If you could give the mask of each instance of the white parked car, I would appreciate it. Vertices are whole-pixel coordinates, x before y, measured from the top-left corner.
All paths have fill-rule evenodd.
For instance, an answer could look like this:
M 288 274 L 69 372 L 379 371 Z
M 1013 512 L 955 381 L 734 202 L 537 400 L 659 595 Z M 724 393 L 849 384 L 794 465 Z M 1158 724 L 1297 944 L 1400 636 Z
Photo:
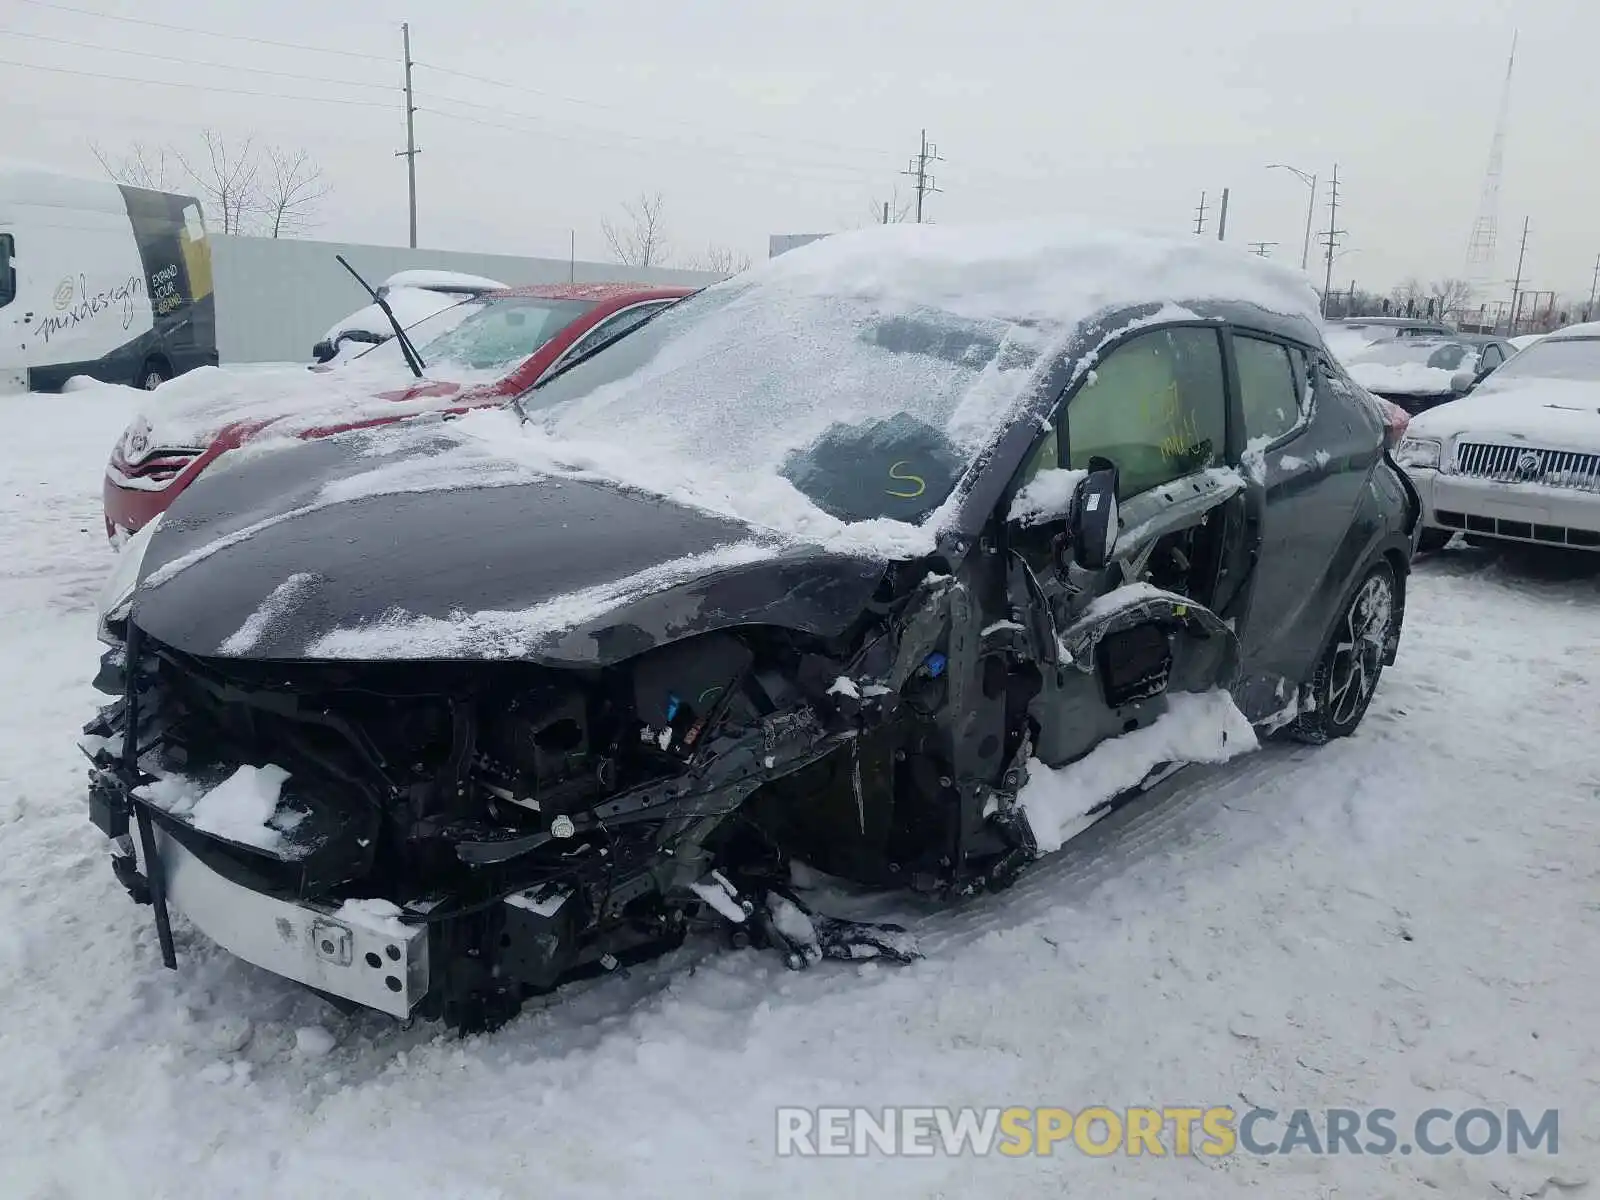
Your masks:
M 1464 398 L 1425 411 L 1411 421 L 1397 457 L 1416 485 L 1424 505 L 1423 549 L 1437 549 L 1457 531 L 1480 537 L 1600 551 L 1600 322 L 1561 329 L 1515 355 Z
M 508 285 L 489 278 L 447 271 L 414 269 L 398 272 L 387 279 L 375 290 L 389 305 L 401 327 L 406 329 L 466 299 L 505 289 Z M 359 354 L 393 337 L 392 325 L 378 304 L 372 303 L 359 309 L 332 326 L 313 349 L 313 360 L 318 363 L 329 363 Z

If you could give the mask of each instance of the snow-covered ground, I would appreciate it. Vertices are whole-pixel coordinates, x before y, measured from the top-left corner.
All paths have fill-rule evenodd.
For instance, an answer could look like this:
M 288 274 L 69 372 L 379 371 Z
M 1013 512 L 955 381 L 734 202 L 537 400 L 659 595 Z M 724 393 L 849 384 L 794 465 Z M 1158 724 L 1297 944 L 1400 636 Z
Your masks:
M 790 974 L 770 955 L 697 946 L 631 974 L 577 987 L 492 1036 L 456 1041 L 431 1027 L 340 1016 L 317 999 L 208 947 L 178 922 L 180 972 L 162 970 L 149 917 L 112 882 L 99 835 L 86 823 L 75 732 L 94 707 L 93 597 L 110 560 L 99 518 L 99 469 L 130 413 L 123 392 L 0 399 L 5 427 L 29 432 L 0 466 L 0 664 L 0 1192 L 8 1197 L 419 1196 L 1095 1196 L 1512 1197 L 1600 1195 L 1600 665 L 1600 588 L 1594 571 L 1561 571 L 1464 549 L 1419 566 L 1401 652 L 1357 738 L 1318 749 L 1277 746 L 1175 780 L 1096 825 L 1003 895 L 917 917 L 926 960 L 910 967 L 829 964 Z M 930 1105 L 1385 1107 L 1411 1117 L 1430 1107 L 1560 1108 L 1560 1156 L 1126 1158 L 1112 1157 L 781 1159 L 775 1156 L 776 1105 Z

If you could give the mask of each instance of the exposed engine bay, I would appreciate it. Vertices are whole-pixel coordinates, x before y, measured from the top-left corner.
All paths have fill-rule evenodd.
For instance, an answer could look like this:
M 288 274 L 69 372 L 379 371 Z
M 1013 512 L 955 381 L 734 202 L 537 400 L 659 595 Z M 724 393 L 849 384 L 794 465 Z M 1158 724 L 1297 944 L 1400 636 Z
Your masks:
M 735 943 L 773 948 L 794 969 L 826 957 L 910 960 L 918 951 L 904 928 L 838 919 L 812 910 L 790 884 L 795 862 L 853 882 L 955 897 L 1007 886 L 1039 853 L 1019 796 L 1032 758 L 1068 762 L 1104 738 L 1153 722 L 1168 690 L 1202 690 L 1232 676 L 1237 645 L 1229 627 L 1194 598 L 1216 577 L 1215 528 L 1169 504 L 1170 514 L 1120 561 L 1086 569 L 1056 543 L 1032 564 L 1025 546 L 982 543 L 947 575 L 926 562 L 889 566 L 859 618 L 839 637 L 753 623 L 698 633 L 593 668 L 510 661 L 282 661 L 192 655 L 124 622 L 96 684 L 119 698 L 87 727 L 93 821 L 114 840 L 116 872 L 136 899 L 154 906 L 164 957 L 174 962 L 167 900 L 233 952 L 341 1000 L 475 1030 L 507 1020 L 530 994 L 676 946 L 695 928 L 717 927 Z M 243 776 L 275 782 L 246 837 L 192 799 L 222 794 Z

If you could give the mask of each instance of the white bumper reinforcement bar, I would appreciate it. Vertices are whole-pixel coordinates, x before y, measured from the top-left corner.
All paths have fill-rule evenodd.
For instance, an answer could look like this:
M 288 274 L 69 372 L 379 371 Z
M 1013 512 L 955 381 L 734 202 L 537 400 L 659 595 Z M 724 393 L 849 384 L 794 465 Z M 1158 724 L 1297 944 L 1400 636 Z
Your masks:
M 180 912 L 207 937 L 236 956 L 263 969 L 318 990 L 404 1019 L 429 989 L 428 935 L 425 925 L 403 925 L 396 920 L 350 920 L 330 907 L 284 901 L 234 883 L 215 871 L 158 826 L 155 831 L 156 848 L 169 905 Z M 148 877 L 149 867 L 140 854 L 139 869 Z

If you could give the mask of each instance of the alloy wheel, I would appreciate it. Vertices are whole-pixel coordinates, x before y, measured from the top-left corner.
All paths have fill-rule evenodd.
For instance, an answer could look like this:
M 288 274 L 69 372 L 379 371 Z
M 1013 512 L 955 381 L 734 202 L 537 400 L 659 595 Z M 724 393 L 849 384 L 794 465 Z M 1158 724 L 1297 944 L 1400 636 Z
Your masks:
M 1335 645 L 1329 681 L 1329 704 L 1334 723 L 1342 725 L 1353 720 L 1376 686 L 1393 618 L 1394 604 L 1393 585 L 1387 576 L 1375 573 L 1363 585 L 1346 612 L 1342 639 Z

